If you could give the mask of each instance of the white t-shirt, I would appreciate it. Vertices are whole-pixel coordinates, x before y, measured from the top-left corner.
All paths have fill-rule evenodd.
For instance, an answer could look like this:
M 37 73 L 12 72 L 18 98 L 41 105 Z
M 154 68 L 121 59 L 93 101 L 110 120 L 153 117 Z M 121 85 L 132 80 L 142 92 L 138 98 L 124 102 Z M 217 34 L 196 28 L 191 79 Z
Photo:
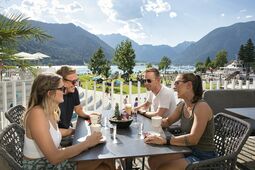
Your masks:
M 176 106 L 176 100 L 174 94 L 174 92 L 172 88 L 169 88 L 163 85 L 162 86 L 158 94 L 156 95 L 150 91 L 149 94 L 147 101 L 150 103 L 152 103 L 152 107 L 153 111 L 157 111 L 158 108 L 164 108 L 168 109 L 163 115 L 162 117 L 164 118 L 166 117 L 175 110 Z

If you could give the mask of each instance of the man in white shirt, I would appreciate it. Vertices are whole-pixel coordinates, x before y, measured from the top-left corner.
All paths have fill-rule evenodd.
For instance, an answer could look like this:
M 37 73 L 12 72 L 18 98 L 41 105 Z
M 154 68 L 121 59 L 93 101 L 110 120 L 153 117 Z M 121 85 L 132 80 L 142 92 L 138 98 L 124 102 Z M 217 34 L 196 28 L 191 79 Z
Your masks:
M 144 79 L 145 87 L 150 91 L 148 96 L 146 102 L 135 108 L 135 110 L 138 110 L 140 114 L 145 114 L 146 117 L 160 116 L 164 118 L 166 117 L 174 111 L 176 107 L 176 100 L 175 98 L 173 89 L 171 89 L 161 84 L 160 79 L 160 75 L 159 71 L 155 68 L 148 68 L 144 73 Z M 147 111 L 150 107 L 151 105 L 152 107 L 152 111 Z

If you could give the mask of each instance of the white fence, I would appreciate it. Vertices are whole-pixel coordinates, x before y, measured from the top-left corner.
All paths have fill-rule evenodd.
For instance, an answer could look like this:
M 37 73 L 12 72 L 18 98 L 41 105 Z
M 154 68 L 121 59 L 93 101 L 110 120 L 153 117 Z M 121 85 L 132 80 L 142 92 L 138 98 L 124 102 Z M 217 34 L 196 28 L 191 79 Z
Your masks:
M 88 85 L 85 85 L 84 89 L 80 87 L 78 88 L 80 93 L 81 103 L 84 107 L 85 111 L 96 110 L 111 109 L 115 107 L 115 103 L 119 103 L 122 109 L 123 105 L 124 96 L 128 95 L 129 99 L 129 103 L 134 103 L 135 97 L 138 97 L 138 101 L 139 103 L 143 102 L 146 97 L 146 93 L 141 93 L 141 83 L 137 82 L 138 92 L 136 95 L 132 91 L 132 82 L 129 82 L 129 90 L 128 94 L 123 94 L 123 82 L 120 83 L 120 93 L 115 95 L 114 90 L 114 82 L 112 82 L 110 87 L 109 94 L 105 93 L 106 85 L 103 81 L 101 91 L 96 91 L 96 83 L 94 83 L 94 90 L 88 90 Z M 0 129 L 2 129 L 9 123 L 5 118 L 4 113 L 12 106 L 19 104 L 26 106 L 30 92 L 32 81 L 25 81 L 20 80 L 16 81 L 0 81 L 0 105 L 1 121 L 1 125 Z M 203 81 L 203 86 L 204 90 L 209 89 L 255 89 L 255 80 L 251 83 L 250 81 L 246 81 L 238 80 L 232 79 L 234 80 L 221 82 L 219 81 L 213 81 L 207 82 Z

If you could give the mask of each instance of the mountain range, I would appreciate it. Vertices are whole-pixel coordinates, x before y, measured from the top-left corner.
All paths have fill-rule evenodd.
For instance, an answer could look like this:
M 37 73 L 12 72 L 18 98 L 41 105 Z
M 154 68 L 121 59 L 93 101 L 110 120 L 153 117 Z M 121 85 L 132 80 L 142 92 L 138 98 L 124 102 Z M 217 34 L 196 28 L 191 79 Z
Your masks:
M 111 59 L 115 50 L 95 35 L 88 32 L 80 27 L 73 24 L 52 24 L 35 21 L 30 21 L 32 26 L 39 27 L 54 38 L 44 43 L 37 42 L 33 41 L 24 42 L 19 46 L 19 50 L 33 53 L 39 51 L 50 56 L 51 56 L 50 61 L 45 61 L 51 63 L 54 65 L 70 64 L 75 65 L 82 65 L 89 60 L 89 59 L 101 46 L 107 59 L 111 60 Z
M 183 42 L 174 47 L 166 45 L 159 45 L 155 46 L 150 44 L 141 45 L 127 37 L 119 34 L 103 35 L 95 35 L 73 24 L 52 24 L 35 21 L 30 21 L 33 26 L 39 27 L 55 38 L 42 44 L 34 41 L 24 42 L 19 46 L 19 51 L 34 52 L 41 52 L 51 56 L 50 60 L 43 61 L 46 64 L 50 63 L 55 65 L 68 64 L 83 65 L 84 62 L 88 62 L 90 58 L 100 46 L 103 50 L 106 56 L 109 60 L 113 57 L 116 46 L 122 41 L 128 39 L 131 41 L 136 54 L 136 61 L 151 63 L 158 63 L 163 56 L 167 56 L 171 59 L 173 64 L 182 65 L 186 65 L 188 64 L 193 65 L 199 61 L 204 62 L 208 56 L 212 59 L 214 59 L 218 51 L 225 50 L 228 52 L 228 60 L 236 59 L 241 44 L 245 44 L 250 37 L 254 43 L 255 41 L 255 21 L 243 23 L 237 23 L 227 27 L 216 28 L 198 41 L 196 42 Z

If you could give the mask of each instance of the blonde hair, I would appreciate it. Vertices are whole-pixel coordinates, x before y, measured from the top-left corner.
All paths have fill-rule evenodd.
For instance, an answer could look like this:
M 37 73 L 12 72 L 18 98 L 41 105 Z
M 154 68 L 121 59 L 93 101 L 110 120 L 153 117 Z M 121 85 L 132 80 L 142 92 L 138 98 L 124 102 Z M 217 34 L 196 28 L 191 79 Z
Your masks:
M 38 75 L 33 82 L 33 84 L 31 90 L 28 104 L 26 113 L 25 114 L 23 120 L 25 125 L 26 116 L 27 117 L 29 112 L 32 108 L 36 106 L 40 106 L 43 110 L 45 114 L 49 116 L 53 115 L 53 117 L 55 121 L 59 121 L 60 110 L 58 104 L 54 102 L 53 101 L 53 97 L 56 93 L 55 89 L 57 89 L 59 85 L 62 78 L 61 76 L 54 73 L 44 73 Z M 50 91 L 50 95 L 46 94 Z

